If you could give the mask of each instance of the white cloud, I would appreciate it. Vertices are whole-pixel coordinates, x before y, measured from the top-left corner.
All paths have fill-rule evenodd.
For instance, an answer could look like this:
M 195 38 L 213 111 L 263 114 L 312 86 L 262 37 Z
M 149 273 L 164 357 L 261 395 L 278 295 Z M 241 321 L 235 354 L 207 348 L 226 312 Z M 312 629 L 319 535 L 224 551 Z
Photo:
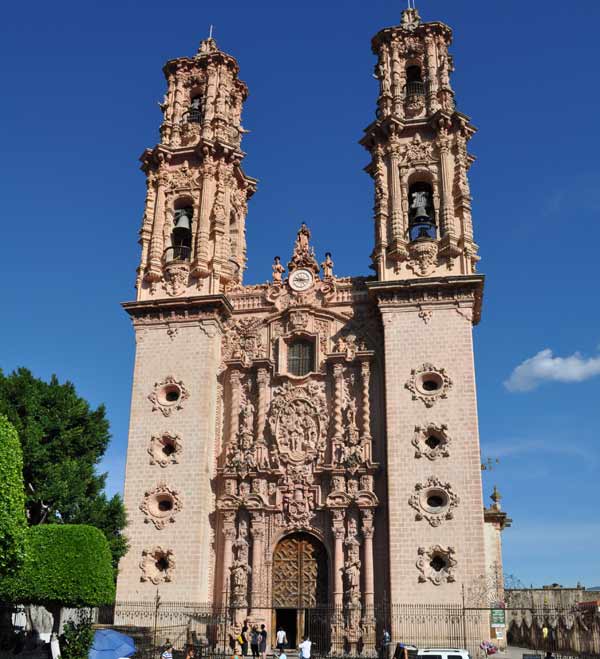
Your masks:
M 567 383 L 584 381 L 600 374 L 600 357 L 584 358 L 579 352 L 567 357 L 554 357 L 551 349 L 544 349 L 531 358 L 527 359 L 515 368 L 510 376 L 504 383 L 505 387 L 510 391 L 515 392 L 531 391 L 544 382 L 550 381 Z

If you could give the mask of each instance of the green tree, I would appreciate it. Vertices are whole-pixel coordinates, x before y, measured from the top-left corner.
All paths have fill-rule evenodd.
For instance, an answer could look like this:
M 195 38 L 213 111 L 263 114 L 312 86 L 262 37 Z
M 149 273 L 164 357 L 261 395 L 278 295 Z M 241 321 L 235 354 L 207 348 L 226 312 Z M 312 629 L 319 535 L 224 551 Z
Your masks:
M 84 525 L 50 524 L 31 527 L 27 530 L 25 562 L 17 573 L 0 580 L 0 601 L 44 605 L 54 615 L 54 631 L 58 632 L 61 607 L 93 607 L 113 603 L 115 594 L 111 552 L 105 536 L 99 529 Z
M 11 574 L 21 568 L 25 555 L 25 538 L 27 527 L 22 473 L 23 467 L 22 450 L 15 428 L 4 416 L 0 414 L 0 577 Z
M 110 544 L 114 569 L 128 547 L 122 533 L 126 520 L 121 498 L 117 494 L 109 500 L 104 493 L 106 474 L 97 474 L 96 469 L 109 444 L 110 434 L 104 406 L 92 410 L 87 401 L 80 397 L 70 382 L 61 384 L 54 375 L 49 382 L 35 378 L 29 370 L 22 368 L 6 376 L 0 370 L 0 410 L 16 428 L 21 444 L 24 458 L 23 473 L 25 488 L 27 514 L 30 526 L 46 523 L 89 524 L 103 530 Z

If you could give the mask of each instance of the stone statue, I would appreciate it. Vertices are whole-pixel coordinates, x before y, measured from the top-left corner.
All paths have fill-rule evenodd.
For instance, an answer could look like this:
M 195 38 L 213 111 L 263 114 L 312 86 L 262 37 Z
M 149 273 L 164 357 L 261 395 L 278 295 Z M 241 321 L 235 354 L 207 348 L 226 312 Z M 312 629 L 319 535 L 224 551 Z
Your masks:
M 273 275 L 272 276 L 273 282 L 277 284 L 282 284 L 282 276 L 285 271 L 285 267 L 281 264 L 279 256 L 275 256 L 273 265 L 272 266 Z
M 321 267 L 323 271 L 323 275 L 325 279 L 333 277 L 333 271 L 334 263 L 332 260 L 330 252 L 326 252 L 325 256 L 325 260 L 321 263 Z
M 303 222 L 297 236 L 296 246 L 299 252 L 304 253 L 309 251 L 309 243 L 311 235 L 310 231 L 305 223 Z

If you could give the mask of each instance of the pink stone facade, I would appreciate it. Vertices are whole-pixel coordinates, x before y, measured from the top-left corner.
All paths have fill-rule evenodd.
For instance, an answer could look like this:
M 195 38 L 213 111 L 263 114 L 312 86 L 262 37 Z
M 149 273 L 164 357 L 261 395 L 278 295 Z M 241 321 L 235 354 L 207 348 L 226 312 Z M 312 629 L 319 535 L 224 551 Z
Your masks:
M 137 301 L 124 305 L 133 320 L 137 342 L 125 491 L 130 549 L 120 566 L 117 600 L 153 600 L 158 587 L 161 599 L 232 606 L 238 623 L 248 617 L 274 625 L 277 610 L 335 606 L 342 614 L 331 622 L 347 647 L 374 646 L 373 611 L 380 602 L 457 603 L 463 590 L 485 576 L 487 565 L 472 333 L 481 313 L 483 278 L 475 273 L 477 247 L 473 241 L 467 171 L 472 161 L 465 148 L 474 130 L 465 116 L 456 111 L 449 79 L 451 29 L 440 23 L 422 23 L 415 9 L 404 11 L 401 25 L 381 31 L 373 40 L 380 88 L 376 121 L 367 128 L 362 142 L 373 158 L 367 168 L 375 183 L 375 245 L 372 256 L 376 276 L 339 278 L 331 254 L 316 259 L 308 227 L 302 224 L 288 258 L 274 257 L 272 283 L 244 286 L 246 205 L 257 184 L 241 170 L 241 108 L 247 92 L 234 58 L 221 52 L 212 38 L 203 42 L 196 57 L 169 61 L 164 69 L 168 82 L 160 144 L 141 156 L 149 187 L 141 234 L 142 256 L 137 279 Z

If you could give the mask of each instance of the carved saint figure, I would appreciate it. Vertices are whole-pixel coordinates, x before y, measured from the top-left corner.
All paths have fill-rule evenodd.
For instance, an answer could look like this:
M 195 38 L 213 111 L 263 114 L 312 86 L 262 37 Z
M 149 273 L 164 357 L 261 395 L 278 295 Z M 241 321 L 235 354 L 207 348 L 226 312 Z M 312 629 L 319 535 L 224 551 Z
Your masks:
M 309 243 L 311 235 L 310 231 L 305 223 L 303 222 L 299 231 L 298 232 L 296 245 L 299 252 L 304 253 L 309 251 Z
M 282 284 L 282 276 L 285 271 L 285 267 L 281 264 L 279 255 L 274 257 L 274 262 L 272 266 L 272 271 L 273 273 L 272 278 L 274 283 L 278 284 Z
M 361 564 L 360 560 L 349 560 L 345 562 L 344 571 L 344 576 L 346 584 L 346 594 L 350 602 L 354 601 L 355 597 L 359 595 L 360 583 L 360 570 Z
M 325 279 L 333 277 L 333 271 L 334 263 L 332 260 L 330 252 L 326 252 L 325 256 L 325 260 L 321 263 L 321 267 L 323 271 L 323 275 Z

